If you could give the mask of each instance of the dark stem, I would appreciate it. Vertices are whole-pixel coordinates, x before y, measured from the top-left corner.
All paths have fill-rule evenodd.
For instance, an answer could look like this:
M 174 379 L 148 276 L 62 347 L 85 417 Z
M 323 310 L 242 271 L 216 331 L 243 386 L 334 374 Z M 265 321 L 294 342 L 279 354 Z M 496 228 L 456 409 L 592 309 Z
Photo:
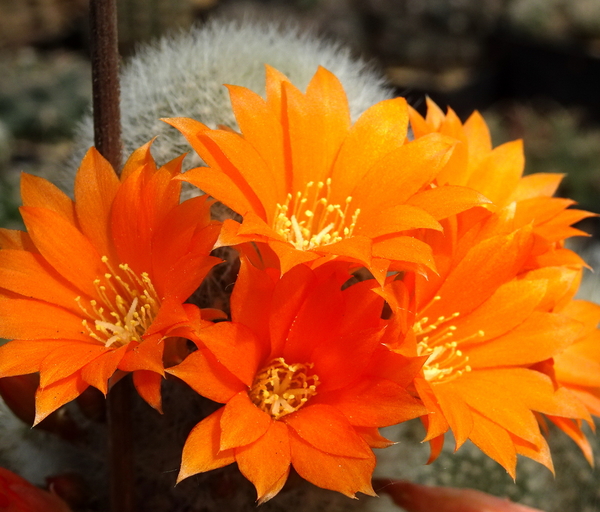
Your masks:
M 122 378 L 109 392 L 107 398 L 107 414 L 109 441 L 109 476 L 110 486 L 111 512 L 131 512 L 135 511 L 134 500 L 133 449 L 131 409 L 132 395 L 131 383 L 129 378 Z
M 120 93 L 118 67 L 119 63 L 116 8 L 116 0 L 90 0 L 90 24 L 91 40 L 90 44 L 92 67 L 93 106 L 94 122 L 94 133 L 95 145 L 98 150 L 111 164 L 117 173 L 120 171 L 122 146 L 121 139 L 120 107 L 119 100 Z
M 116 6 L 116 0 L 90 0 L 90 18 L 93 103 L 95 147 L 110 163 L 118 174 L 120 172 L 122 153 L 119 95 L 120 95 L 118 67 L 119 63 Z M 131 405 L 131 386 L 130 379 L 123 379 L 110 390 L 107 399 L 107 412 L 109 443 L 109 469 L 111 512 L 133 512 L 135 508 L 134 503 L 134 492 Z

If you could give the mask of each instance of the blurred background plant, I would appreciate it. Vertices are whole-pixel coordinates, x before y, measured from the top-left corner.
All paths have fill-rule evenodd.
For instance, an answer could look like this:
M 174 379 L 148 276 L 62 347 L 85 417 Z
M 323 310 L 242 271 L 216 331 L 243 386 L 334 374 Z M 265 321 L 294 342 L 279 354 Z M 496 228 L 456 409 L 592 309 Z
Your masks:
M 490 125 L 495 145 L 517 138 L 524 138 L 528 172 L 558 172 L 567 174 L 560 192 L 574 198 L 585 208 L 600 213 L 600 4 L 596 0 L 119 0 L 120 51 L 125 59 L 140 45 L 171 31 L 187 30 L 216 16 L 231 20 L 256 19 L 293 22 L 301 31 L 308 30 L 349 47 L 353 55 L 374 61 L 372 69 L 381 70 L 397 94 L 405 95 L 416 108 L 424 108 L 424 94 L 428 94 L 443 107 L 450 104 L 464 120 L 475 109 L 481 110 Z M 18 227 L 18 172 L 23 171 L 51 177 L 73 171 L 72 154 L 81 144 L 79 122 L 88 110 L 91 91 L 87 43 L 86 0 L 0 0 L 0 226 Z M 556 457 L 557 479 L 530 460 L 520 464 L 518 482 L 514 483 L 499 466 L 468 445 L 453 455 L 450 440 L 438 462 L 426 467 L 427 448 L 418 443 L 424 437 L 419 423 L 410 423 L 387 433 L 400 444 L 382 452 L 378 476 L 403 478 L 422 483 L 475 487 L 553 512 L 600 510 L 600 470 L 590 468 L 571 441 L 551 430 L 550 441 Z M 101 413 L 90 418 L 90 410 L 101 408 L 101 397 L 92 396 L 71 407 L 69 413 L 84 434 L 71 440 L 26 426 L 0 401 L 0 466 L 25 471 L 24 477 L 42 486 L 47 476 L 71 471 L 84 476 L 88 487 L 99 488 L 95 479 L 103 477 L 98 448 L 89 452 L 89 444 L 102 445 Z M 197 483 L 185 483 L 171 492 L 178 461 L 160 453 L 150 444 L 137 467 L 146 484 L 144 491 L 154 502 L 149 512 L 175 511 L 170 495 L 196 492 Z M 144 419 L 140 439 L 150 439 L 156 431 L 168 429 L 174 444 L 181 443 L 205 404 L 189 403 L 193 415 L 183 423 L 139 410 Z M 386 499 L 356 503 L 331 497 L 331 493 L 298 494 L 294 488 L 287 500 L 297 503 L 299 495 L 309 510 L 385 510 Z M 214 503 L 244 481 L 228 472 L 209 477 L 212 491 L 189 502 L 189 511 L 204 505 L 203 499 Z M 102 510 L 102 495 L 93 493 L 73 510 Z M 583 290 L 600 301 L 598 281 L 587 278 Z M 582 246 L 590 263 L 600 265 L 600 250 Z M 164 472 L 160 484 L 151 480 L 151 464 L 159 464 Z M 186 75 L 192 64 L 172 69 L 173 80 Z M 373 73 L 378 95 L 390 93 Z M 595 440 L 596 468 L 600 467 L 600 444 Z M 600 236 L 597 220 L 586 228 Z M 272 502 L 262 510 L 278 510 Z M 182 390 L 169 388 L 171 395 Z

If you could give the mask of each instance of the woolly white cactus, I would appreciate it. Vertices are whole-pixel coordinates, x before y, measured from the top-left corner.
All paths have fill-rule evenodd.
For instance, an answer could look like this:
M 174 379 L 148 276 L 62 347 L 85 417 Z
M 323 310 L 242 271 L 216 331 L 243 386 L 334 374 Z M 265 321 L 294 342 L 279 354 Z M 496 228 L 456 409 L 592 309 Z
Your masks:
M 152 153 L 160 164 L 190 150 L 188 144 L 178 132 L 158 119 L 181 116 L 194 118 L 213 128 L 220 124 L 237 128 L 225 84 L 242 85 L 264 96 L 265 62 L 286 74 L 300 89 L 304 89 L 319 65 L 331 70 L 341 81 L 348 96 L 352 117 L 356 118 L 371 105 L 392 96 L 383 78 L 366 62 L 352 57 L 348 49 L 336 43 L 325 41 L 288 23 L 245 22 L 241 23 L 217 19 L 191 31 L 163 38 L 152 44 L 144 47 L 124 66 L 121 76 L 121 109 L 124 150 L 125 156 L 158 134 Z M 93 127 L 91 114 L 84 119 L 76 136 L 76 149 L 69 177 L 65 177 L 65 183 L 70 183 L 77 164 L 85 152 L 93 143 Z M 200 162 L 197 156 L 191 154 L 186 160 L 186 168 L 198 166 Z

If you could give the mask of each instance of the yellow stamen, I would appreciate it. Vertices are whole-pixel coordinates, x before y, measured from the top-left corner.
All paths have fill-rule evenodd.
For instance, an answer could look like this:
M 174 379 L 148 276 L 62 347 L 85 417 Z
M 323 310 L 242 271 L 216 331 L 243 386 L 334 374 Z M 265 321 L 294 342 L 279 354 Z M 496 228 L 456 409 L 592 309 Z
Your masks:
M 251 388 L 248 393 L 251 400 L 255 405 L 275 419 L 281 418 L 298 410 L 313 396 L 317 394 L 316 390 L 319 383 L 318 376 L 309 372 L 313 365 L 299 363 L 288 365 L 282 357 L 273 360 L 257 374 Z
M 288 192 L 284 205 L 277 203 L 275 211 L 273 229 L 299 250 L 310 250 L 316 247 L 335 243 L 352 236 L 360 211 L 358 207 L 350 216 L 350 205 L 353 197 L 348 196 L 344 202 L 344 206 L 330 203 L 331 189 L 331 177 L 324 182 L 308 182 L 303 192 L 298 192 L 294 195 Z
M 431 323 L 429 317 L 423 317 L 414 323 L 413 330 L 417 339 L 417 353 L 421 356 L 429 356 L 423 367 L 423 372 L 426 379 L 431 382 L 437 382 L 444 381 L 458 377 L 473 370 L 468 363 L 469 359 L 457 346 L 476 337 L 485 337 L 485 331 L 479 330 L 476 334 L 466 337 L 460 337 L 457 341 L 452 341 L 456 336 L 457 326 L 449 323 L 461 315 L 458 311 L 448 316 L 440 316 Z M 435 296 L 434 301 L 440 300 L 440 296 Z
M 147 273 L 137 274 L 126 264 L 119 265 L 117 271 L 111 267 L 107 257 L 103 255 L 102 260 L 110 271 L 104 274 L 104 281 L 97 279 L 93 282 L 96 293 L 96 299 L 89 300 L 89 309 L 83 305 L 81 296 L 75 299 L 79 307 L 87 318 L 83 319 L 82 324 L 92 338 L 108 347 L 120 347 L 132 341 L 141 342 L 146 331 L 154 320 L 160 306 L 160 301 L 152 283 Z M 93 326 L 88 322 L 93 320 Z

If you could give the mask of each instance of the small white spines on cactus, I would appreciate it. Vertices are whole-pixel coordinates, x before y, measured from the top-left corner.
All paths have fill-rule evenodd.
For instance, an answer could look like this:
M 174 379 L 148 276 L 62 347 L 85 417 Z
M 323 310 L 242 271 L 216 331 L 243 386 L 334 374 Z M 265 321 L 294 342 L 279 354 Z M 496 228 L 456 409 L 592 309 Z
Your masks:
M 346 91 L 353 120 L 373 104 L 392 97 L 392 92 L 385 84 L 385 80 L 366 62 L 353 58 L 348 49 L 339 44 L 325 41 L 290 24 L 249 22 L 241 23 L 216 19 L 201 27 L 170 37 L 165 37 L 152 44 L 141 47 L 137 54 L 124 66 L 121 76 L 121 110 L 124 151 L 125 156 L 159 134 L 152 148 L 155 159 L 162 164 L 191 149 L 179 132 L 159 120 L 165 117 L 191 117 L 213 128 L 220 124 L 237 128 L 226 89 L 223 84 L 243 85 L 264 97 L 265 77 L 265 62 L 288 76 L 293 83 L 301 89 L 305 88 L 320 64 L 338 76 Z M 93 123 L 90 115 L 84 119 L 76 136 L 76 149 L 69 176 L 65 176 L 65 183 L 71 183 L 76 167 L 82 156 L 93 143 Z M 186 168 L 198 166 L 200 159 L 192 152 L 185 161 Z

